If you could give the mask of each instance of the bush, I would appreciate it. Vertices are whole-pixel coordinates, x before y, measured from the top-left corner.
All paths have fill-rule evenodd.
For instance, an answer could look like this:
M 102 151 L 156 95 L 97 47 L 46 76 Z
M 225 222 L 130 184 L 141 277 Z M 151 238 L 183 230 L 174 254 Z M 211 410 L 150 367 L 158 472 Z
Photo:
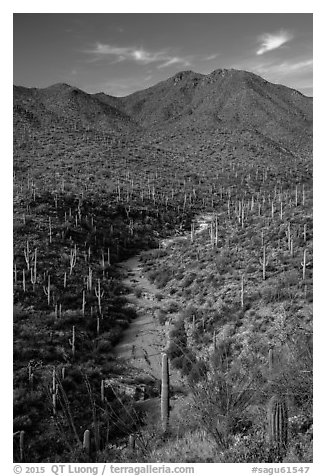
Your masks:
M 161 325 L 163 326 L 168 319 L 167 311 L 160 309 L 159 310 L 155 312 L 155 316 L 158 320 L 160 324 Z
M 136 288 L 134 291 L 134 293 L 137 298 L 141 298 L 142 294 L 142 289 L 140 288 Z
M 179 304 L 175 301 L 168 301 L 164 306 L 164 311 L 168 313 L 174 313 L 178 312 L 180 308 Z
M 254 404 L 262 390 L 260 373 L 256 371 L 249 374 L 247 369 L 241 368 L 240 364 L 232 362 L 231 346 L 231 342 L 221 343 L 215 352 L 211 362 L 208 366 L 208 372 L 209 378 L 201 380 L 199 384 L 195 382 L 191 382 L 191 387 L 194 403 L 194 410 L 201 425 L 216 442 L 220 449 L 226 451 L 231 447 L 234 436 L 240 429 L 243 430 L 249 428 L 252 424 L 252 419 L 248 410 Z

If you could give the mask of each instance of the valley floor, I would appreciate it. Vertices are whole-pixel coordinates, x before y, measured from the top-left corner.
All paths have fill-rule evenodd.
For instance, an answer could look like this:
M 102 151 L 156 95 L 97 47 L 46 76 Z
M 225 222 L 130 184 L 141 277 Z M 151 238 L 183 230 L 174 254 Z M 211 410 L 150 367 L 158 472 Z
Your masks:
M 137 317 L 124 332 L 122 339 L 116 347 L 114 353 L 117 358 L 128 362 L 128 366 L 145 372 L 157 379 L 161 380 L 161 354 L 167 346 L 168 342 L 168 335 L 173 323 L 174 314 L 170 313 L 170 319 L 162 326 L 155 315 L 159 310 L 164 308 L 171 298 L 161 293 L 163 292 L 145 276 L 142 267 L 139 254 L 127 260 L 121 262 L 119 266 L 124 276 L 123 280 L 123 284 L 131 290 L 127 297 L 130 303 L 136 309 Z M 196 220 L 196 234 L 201 233 L 208 227 L 212 219 L 211 213 L 199 216 Z M 184 235 L 162 240 L 161 247 L 173 246 L 175 242 L 189 238 L 188 234 Z M 182 382 L 179 372 L 170 368 L 170 378 L 172 386 Z

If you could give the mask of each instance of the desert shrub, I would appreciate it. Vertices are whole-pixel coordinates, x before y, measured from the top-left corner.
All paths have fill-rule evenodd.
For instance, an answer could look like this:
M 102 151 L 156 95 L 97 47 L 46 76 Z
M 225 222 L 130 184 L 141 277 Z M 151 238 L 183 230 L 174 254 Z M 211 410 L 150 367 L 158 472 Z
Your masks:
M 13 306 L 13 318 L 14 322 L 22 320 L 28 317 L 28 311 L 21 305 L 23 304 L 17 304 Z
M 228 272 L 231 261 L 231 259 L 230 254 L 228 250 L 222 250 L 219 255 L 215 258 L 215 262 L 217 269 L 220 274 L 224 274 Z
M 200 360 L 196 359 L 197 360 L 193 360 L 192 365 L 187 374 L 188 380 L 190 383 L 192 385 L 204 380 L 207 376 L 207 364 L 204 360 Z
M 161 301 L 164 297 L 165 296 L 161 293 L 157 293 L 156 292 L 155 297 L 157 301 Z
M 164 311 L 168 313 L 174 313 L 178 312 L 180 307 L 178 303 L 175 301 L 171 301 L 173 300 L 169 301 L 164 305 Z
M 239 429 L 250 428 L 252 422 L 248 411 L 251 405 L 255 402 L 261 383 L 260 375 L 259 371 L 249 374 L 246 369 L 241 368 L 240 364 L 235 364 L 232 360 L 230 342 L 226 342 L 225 345 L 221 342 L 220 347 L 216 350 L 212 361 L 209 367 L 209 377 L 197 384 L 192 381 L 191 388 L 194 403 L 194 407 L 200 423 L 216 442 L 219 447 L 223 450 L 227 450 L 232 443 L 234 435 L 238 432 Z
M 142 289 L 140 288 L 136 288 L 134 291 L 135 296 L 138 298 L 140 298 L 142 295 Z
M 259 292 L 261 297 L 266 304 L 279 301 L 280 300 L 285 297 L 285 291 L 283 288 L 279 288 L 277 284 L 273 284 L 264 284 L 266 285 L 260 287 Z
M 229 448 L 224 451 L 221 456 L 221 462 L 226 463 L 269 463 L 276 462 L 276 452 L 269 445 L 266 440 L 266 433 L 264 429 L 258 428 L 248 434 L 239 434 L 235 435 Z
M 160 309 L 155 312 L 155 316 L 158 320 L 160 324 L 160 325 L 164 325 L 165 323 L 168 319 L 168 315 L 166 311 L 162 309 Z
M 179 319 L 174 325 L 173 329 L 170 332 L 170 345 L 168 351 L 171 361 L 178 357 L 183 357 L 187 348 L 187 337 L 185 329 L 183 320 Z
M 299 415 L 304 412 L 308 420 L 312 418 L 313 388 L 313 372 L 312 361 L 313 357 L 312 348 L 312 339 L 311 335 L 292 330 L 293 334 L 291 339 L 282 350 L 284 363 L 280 367 L 272 382 L 273 387 L 277 392 L 290 395 L 293 407 Z
M 171 278 L 172 274 L 171 270 L 168 268 L 163 268 L 158 270 L 154 270 L 148 273 L 148 278 L 151 282 L 155 282 L 155 283 L 158 288 L 162 288 L 165 287 L 168 282 Z
M 183 281 L 183 287 L 186 288 L 191 285 L 196 277 L 196 273 L 192 272 L 186 276 Z
M 293 286 L 298 284 L 299 280 L 299 273 L 295 270 L 290 270 L 282 273 L 278 276 L 279 282 L 279 286 L 280 288 Z
M 112 350 L 112 346 L 111 342 L 106 340 L 100 339 L 99 339 L 97 343 L 97 352 L 102 353 L 106 353 L 111 351 Z
M 272 444 L 267 439 L 266 427 L 264 423 L 260 422 L 252 427 L 246 434 L 240 433 L 235 435 L 229 448 L 221 453 L 221 462 L 228 463 L 272 463 L 279 462 L 278 449 Z M 283 458 L 283 463 L 307 463 L 312 462 L 312 442 L 311 435 L 308 433 L 304 435 L 298 435 L 290 438 L 286 454 Z

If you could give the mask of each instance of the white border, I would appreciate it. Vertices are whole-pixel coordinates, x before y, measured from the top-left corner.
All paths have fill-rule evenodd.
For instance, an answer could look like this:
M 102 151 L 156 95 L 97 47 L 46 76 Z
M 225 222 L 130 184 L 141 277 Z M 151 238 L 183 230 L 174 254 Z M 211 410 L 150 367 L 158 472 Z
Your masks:
M 294 2 L 275 0 L 271 2 L 246 1 L 214 2 L 203 0 L 194 2 L 169 0 L 159 3 L 146 1 L 120 2 L 95 1 L 87 2 L 61 0 L 54 2 L 16 0 L 1 6 L 1 34 L 3 58 L 1 78 L 1 88 L 2 144 L 6 144 L 1 153 L 1 202 L 2 222 L 1 247 L 2 251 L 1 294 L 1 336 L 2 390 L 1 395 L 2 425 L 2 462 L 9 468 L 7 473 L 4 469 L 4 474 L 12 474 L 11 456 L 12 452 L 12 299 L 12 76 L 12 13 L 19 13 L 178 13 L 314 13 L 314 55 L 315 59 L 314 76 L 314 204 L 314 242 L 315 254 L 314 293 L 315 300 L 314 313 L 315 374 L 314 397 L 315 436 L 313 469 L 307 474 L 323 475 L 325 471 L 324 443 L 325 435 L 324 428 L 325 422 L 324 386 L 325 378 L 325 355 L 323 351 L 325 344 L 325 316 L 323 297 L 326 285 L 325 274 L 326 267 L 324 250 L 325 244 L 325 197 L 323 193 L 326 178 L 325 169 L 326 154 L 323 141 L 325 125 L 325 78 L 323 66 L 326 62 L 324 53 L 326 20 L 323 2 L 298 0 Z M 201 474 L 202 468 L 207 473 L 216 475 L 216 470 L 223 474 L 250 474 L 251 465 L 243 464 L 223 465 L 200 465 L 196 474 Z

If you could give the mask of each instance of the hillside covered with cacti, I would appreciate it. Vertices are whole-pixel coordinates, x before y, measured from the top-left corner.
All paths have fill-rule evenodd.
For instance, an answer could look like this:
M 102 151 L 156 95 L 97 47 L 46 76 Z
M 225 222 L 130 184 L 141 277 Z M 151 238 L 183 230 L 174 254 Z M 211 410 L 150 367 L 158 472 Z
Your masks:
M 89 95 L 68 85 L 56 85 L 42 90 L 14 87 L 14 254 L 13 259 L 14 323 L 14 460 L 26 462 L 159 462 L 312 462 L 312 265 L 313 261 L 312 184 L 312 100 L 284 86 L 274 85 L 253 74 L 234 70 L 219 70 L 207 76 L 185 71 L 154 87 L 120 99 L 102 94 Z M 143 313 L 149 313 L 154 330 L 167 336 L 162 345 L 162 375 L 148 371 L 151 357 L 144 353 L 142 370 L 116 354 L 126 332 Z M 139 257 L 138 274 L 126 281 L 121 263 L 132 257 Z M 138 276 L 151 287 L 151 306 L 143 306 L 144 290 L 139 285 Z M 205 226 L 198 231 L 198 220 L 205 216 Z

